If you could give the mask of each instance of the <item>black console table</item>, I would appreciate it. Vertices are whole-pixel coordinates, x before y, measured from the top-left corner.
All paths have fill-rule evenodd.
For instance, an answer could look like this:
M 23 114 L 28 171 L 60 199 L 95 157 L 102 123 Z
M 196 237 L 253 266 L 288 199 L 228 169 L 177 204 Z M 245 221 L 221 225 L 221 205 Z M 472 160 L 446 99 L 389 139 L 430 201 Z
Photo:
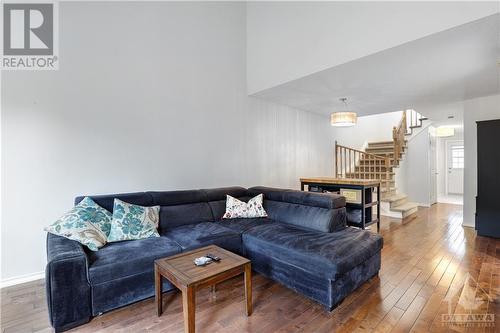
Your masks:
M 315 192 L 340 192 L 344 190 L 346 198 L 347 225 L 357 227 L 364 229 L 368 226 L 377 223 L 377 232 L 380 231 L 380 180 L 360 179 L 337 178 L 321 177 L 315 178 L 300 178 L 301 190 L 304 191 L 307 185 L 308 191 Z M 376 206 L 376 218 L 373 218 L 372 206 Z M 374 194 L 375 188 L 377 193 L 376 200 Z

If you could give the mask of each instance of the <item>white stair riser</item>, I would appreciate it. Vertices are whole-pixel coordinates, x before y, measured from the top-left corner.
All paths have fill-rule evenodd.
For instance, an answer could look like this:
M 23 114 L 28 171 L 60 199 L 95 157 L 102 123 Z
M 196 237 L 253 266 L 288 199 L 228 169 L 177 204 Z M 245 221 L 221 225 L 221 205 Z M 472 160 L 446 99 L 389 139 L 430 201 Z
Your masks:
M 383 216 L 391 217 L 401 219 L 403 218 L 403 213 L 401 212 L 395 211 L 391 211 L 390 207 L 390 203 L 385 201 L 381 201 L 381 205 L 380 214 Z
M 384 216 L 392 217 L 393 218 L 404 219 L 418 212 L 418 206 L 415 207 L 404 211 L 400 211 L 392 210 L 391 208 L 391 203 L 382 200 L 381 203 L 381 215 Z M 407 198 L 404 198 L 405 201 L 407 201 Z

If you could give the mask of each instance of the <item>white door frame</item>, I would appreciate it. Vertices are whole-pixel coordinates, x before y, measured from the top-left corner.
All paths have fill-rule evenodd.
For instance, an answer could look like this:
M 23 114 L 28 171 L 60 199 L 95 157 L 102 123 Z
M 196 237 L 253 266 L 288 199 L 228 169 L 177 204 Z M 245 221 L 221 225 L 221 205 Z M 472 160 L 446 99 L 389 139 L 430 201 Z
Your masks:
M 454 139 L 452 140 L 446 140 L 445 143 L 445 195 L 449 195 L 448 187 L 449 181 L 449 172 L 448 174 L 449 166 L 449 149 L 451 145 L 459 143 L 464 144 L 464 140 L 463 139 L 459 140 Z M 464 160 L 465 162 L 465 158 L 464 156 Z M 464 181 L 463 178 L 462 181 Z

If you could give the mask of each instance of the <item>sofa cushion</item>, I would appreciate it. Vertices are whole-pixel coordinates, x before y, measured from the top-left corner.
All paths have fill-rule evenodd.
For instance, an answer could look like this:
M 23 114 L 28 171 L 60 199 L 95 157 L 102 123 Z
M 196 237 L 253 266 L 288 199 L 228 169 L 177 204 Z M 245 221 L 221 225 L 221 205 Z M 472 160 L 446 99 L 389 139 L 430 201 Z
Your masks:
M 240 234 L 217 223 L 209 222 L 204 222 L 202 223 L 192 224 L 176 227 L 161 234 L 175 241 L 181 246 L 183 250 L 188 250 L 214 244 L 226 249 L 237 253 L 241 253 L 241 238 Z
M 208 189 L 204 189 L 202 190 L 205 194 L 208 201 L 219 201 L 221 200 L 225 201 L 226 197 L 226 195 L 230 195 L 237 198 L 244 197 L 248 196 L 247 195 L 247 191 L 245 188 L 237 186 L 232 186 L 234 187 L 227 187 Z
M 332 279 L 345 273 L 367 260 L 381 250 L 383 243 L 382 236 L 370 232 L 353 228 L 346 228 L 342 231 L 331 233 L 325 233 L 301 229 L 281 223 L 259 226 L 250 229 L 242 235 L 245 248 L 251 251 L 267 255 L 310 272 L 315 272 L 321 276 Z
M 234 219 L 225 219 L 218 221 L 221 225 L 234 231 L 239 233 L 243 233 L 257 226 L 267 225 L 278 223 L 268 218 L 238 218 Z
M 98 251 L 89 253 L 89 276 L 91 284 L 102 283 L 108 281 L 146 272 L 153 272 L 153 260 L 180 253 L 182 249 L 176 242 L 165 237 L 154 237 L 138 240 L 109 243 Z
M 214 221 L 211 209 L 207 202 L 206 194 L 201 190 L 186 190 L 182 191 L 174 191 L 152 192 L 148 192 L 153 198 L 154 205 L 160 205 L 160 233 L 176 227 L 189 224 Z
M 277 201 L 269 200 L 264 200 L 264 207 L 270 219 L 277 221 L 295 225 L 299 227 L 327 233 L 343 229 L 346 225 L 345 207 L 336 209 L 330 209 Z
M 153 199 L 155 205 L 166 206 L 172 206 L 186 204 L 205 202 L 207 201 L 206 194 L 201 190 L 178 190 L 174 191 L 152 191 L 146 192 L 151 195 Z
M 248 188 L 248 196 L 254 196 L 263 192 L 265 200 L 277 201 L 316 207 L 331 209 L 345 207 L 345 197 L 332 193 L 320 193 L 303 191 L 272 188 L 260 186 L 256 187 Z
M 246 189 L 242 187 L 222 187 L 224 188 L 207 189 L 201 190 L 205 193 L 213 215 L 215 220 L 220 220 L 224 214 L 226 209 L 226 196 L 229 195 L 242 201 L 247 202 L 249 198 L 248 198 Z

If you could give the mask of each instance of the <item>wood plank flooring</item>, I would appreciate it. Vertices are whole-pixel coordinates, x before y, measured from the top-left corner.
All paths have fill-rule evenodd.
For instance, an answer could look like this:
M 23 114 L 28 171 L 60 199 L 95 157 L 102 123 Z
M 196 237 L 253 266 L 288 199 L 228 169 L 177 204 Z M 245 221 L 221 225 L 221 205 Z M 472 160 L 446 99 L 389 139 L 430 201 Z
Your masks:
M 420 208 L 417 218 L 403 224 L 393 219 L 383 218 L 381 231 L 385 241 L 382 257 L 382 267 L 379 276 L 366 283 L 342 302 L 340 306 L 330 313 L 314 302 L 258 274 L 253 277 L 254 314 L 248 318 L 244 315 L 245 307 L 241 276 L 218 285 L 215 300 L 208 289 L 197 292 L 196 324 L 197 332 L 282 332 L 500 332 L 500 240 L 476 236 L 473 229 L 462 227 L 462 205 L 437 204 L 429 208 Z M 80 333 L 97 332 L 183 332 L 183 319 L 180 293 L 172 292 L 164 296 L 164 314 L 160 317 L 156 316 L 153 298 L 105 314 L 71 331 Z M 3 333 L 20 332 L 52 332 L 48 322 L 43 280 L 12 287 L 1 289 L 1 328 Z M 441 315 L 452 314 L 472 314 L 490 313 L 497 316 L 490 326 L 475 322 L 469 327 L 462 325 L 446 325 Z

